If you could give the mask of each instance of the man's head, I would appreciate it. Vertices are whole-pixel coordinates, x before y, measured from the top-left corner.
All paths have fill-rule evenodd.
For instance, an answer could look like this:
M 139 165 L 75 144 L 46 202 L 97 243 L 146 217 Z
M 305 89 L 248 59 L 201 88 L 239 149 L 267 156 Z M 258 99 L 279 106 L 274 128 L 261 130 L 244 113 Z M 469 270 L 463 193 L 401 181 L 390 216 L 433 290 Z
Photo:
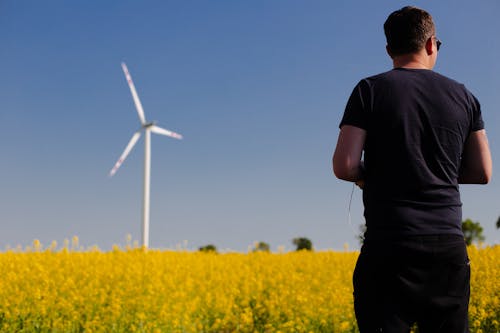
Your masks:
M 410 6 L 406 6 L 401 9 L 391 13 L 384 24 L 384 30 L 387 41 L 387 50 L 392 57 L 408 54 L 415 53 L 421 50 L 429 39 L 435 35 L 435 26 L 433 22 L 432 17 L 428 12 L 419 8 Z

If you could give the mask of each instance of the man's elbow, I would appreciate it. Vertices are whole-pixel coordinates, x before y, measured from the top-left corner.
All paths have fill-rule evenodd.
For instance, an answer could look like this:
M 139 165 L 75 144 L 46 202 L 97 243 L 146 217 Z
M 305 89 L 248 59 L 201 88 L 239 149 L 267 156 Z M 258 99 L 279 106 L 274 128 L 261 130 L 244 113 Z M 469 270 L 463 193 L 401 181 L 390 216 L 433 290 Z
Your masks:
M 336 163 L 334 159 L 333 166 L 333 171 L 335 176 L 339 179 L 347 181 L 354 181 L 356 180 L 356 176 L 354 171 L 352 171 L 357 169 L 357 167 L 351 166 L 347 164 Z
M 492 164 L 491 157 L 489 160 L 483 163 L 483 167 L 481 168 L 477 171 L 478 175 L 477 174 L 478 180 L 478 184 L 487 184 L 491 181 L 492 173 Z
M 492 175 L 492 171 L 490 170 L 476 170 L 473 172 L 462 172 L 458 180 L 460 184 L 475 184 L 484 185 L 488 184 L 491 180 Z
M 334 164 L 333 168 L 333 172 L 335 176 L 339 179 L 344 180 L 348 180 L 346 179 L 348 176 L 344 169 L 338 167 Z
M 480 177 L 480 182 L 477 184 L 484 184 L 482 185 L 488 184 L 491 180 L 492 173 L 491 170 L 490 171 L 484 172 Z

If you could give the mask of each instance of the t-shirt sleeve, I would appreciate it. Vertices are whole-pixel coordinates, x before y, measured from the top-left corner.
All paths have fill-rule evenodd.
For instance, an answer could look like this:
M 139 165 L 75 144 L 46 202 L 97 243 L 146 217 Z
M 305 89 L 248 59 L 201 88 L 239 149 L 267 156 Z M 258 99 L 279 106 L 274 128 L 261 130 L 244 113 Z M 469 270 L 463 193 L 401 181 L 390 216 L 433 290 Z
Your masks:
M 369 103 L 368 102 L 369 100 L 367 96 L 369 91 L 367 84 L 363 79 L 356 86 L 353 90 L 347 103 L 344 113 L 343 117 L 339 125 L 339 129 L 344 125 L 349 125 L 361 128 L 367 131 L 368 123 L 368 118 L 369 114 L 367 111 Z
M 482 118 L 480 102 L 478 100 L 473 94 L 469 92 L 471 101 L 471 114 L 472 118 L 471 127 L 471 131 L 478 131 L 484 129 L 484 122 Z

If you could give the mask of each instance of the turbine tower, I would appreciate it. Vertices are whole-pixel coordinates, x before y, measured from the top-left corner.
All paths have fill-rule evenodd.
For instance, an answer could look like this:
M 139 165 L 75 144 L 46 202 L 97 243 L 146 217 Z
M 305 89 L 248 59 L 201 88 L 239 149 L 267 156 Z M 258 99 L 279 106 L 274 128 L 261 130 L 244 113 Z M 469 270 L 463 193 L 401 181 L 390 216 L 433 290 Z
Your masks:
M 141 124 L 141 128 L 135 132 L 121 155 L 109 174 L 110 177 L 114 175 L 117 171 L 141 136 L 141 132 L 144 131 L 145 137 L 144 162 L 144 184 L 143 205 L 142 228 L 142 244 L 145 248 L 149 248 L 149 234 L 150 200 L 150 181 L 151 139 L 151 132 L 177 139 L 182 139 L 182 135 L 165 129 L 155 125 L 155 122 L 147 122 L 145 116 L 143 108 L 137 93 L 130 74 L 125 63 L 123 61 L 121 65 L 130 89 Z

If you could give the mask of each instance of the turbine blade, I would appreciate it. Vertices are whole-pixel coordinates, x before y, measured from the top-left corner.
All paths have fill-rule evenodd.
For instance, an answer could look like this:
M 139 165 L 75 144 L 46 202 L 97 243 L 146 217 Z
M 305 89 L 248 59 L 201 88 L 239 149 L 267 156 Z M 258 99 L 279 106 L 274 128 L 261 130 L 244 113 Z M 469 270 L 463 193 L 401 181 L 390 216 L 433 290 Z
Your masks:
M 126 65 L 123 61 L 122 63 L 122 68 L 125 74 L 134 102 L 138 115 L 142 125 L 146 124 L 146 121 L 144 111 L 141 103 L 134 85 L 130 74 Z
M 154 133 L 171 137 L 179 140 L 183 138 L 183 136 L 182 135 L 166 129 L 154 125 L 150 127 L 150 130 Z
M 138 132 L 135 132 L 122 154 L 112 169 L 109 174 L 110 177 L 114 175 L 117 171 L 128 155 L 140 137 L 141 134 L 140 131 L 136 131 Z

